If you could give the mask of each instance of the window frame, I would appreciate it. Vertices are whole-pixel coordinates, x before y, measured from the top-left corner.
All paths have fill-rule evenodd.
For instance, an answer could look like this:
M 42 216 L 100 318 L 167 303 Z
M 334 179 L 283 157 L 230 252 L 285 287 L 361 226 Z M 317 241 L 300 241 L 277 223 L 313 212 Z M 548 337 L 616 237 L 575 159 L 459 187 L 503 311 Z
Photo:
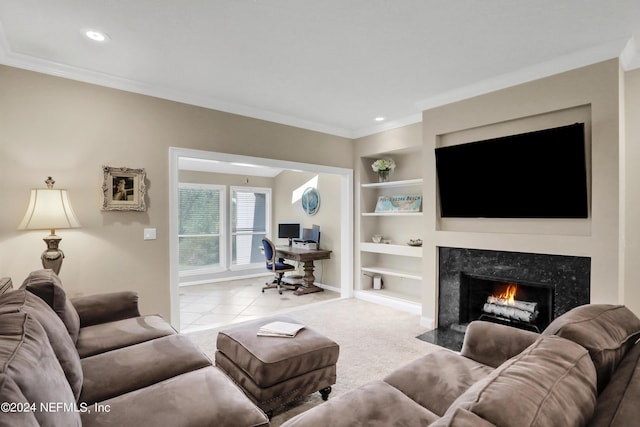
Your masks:
M 178 254 L 180 250 L 180 246 L 179 242 L 181 237 L 205 237 L 218 236 L 219 240 L 219 263 L 217 267 L 211 267 L 197 268 L 186 270 L 179 270 L 179 277 L 188 277 L 209 274 L 221 273 L 227 270 L 227 255 L 229 252 L 229 242 L 227 238 L 227 196 L 226 185 L 178 182 L 178 201 L 179 195 L 181 189 L 191 189 L 216 190 L 220 192 L 219 234 L 188 235 L 178 234 Z M 178 222 L 178 230 L 181 228 Z
M 233 232 L 232 215 L 234 192 L 239 191 L 265 194 L 265 235 L 267 238 L 271 238 L 271 230 L 272 226 L 271 222 L 272 214 L 272 187 L 243 186 L 231 185 L 229 187 L 229 209 L 228 234 L 229 238 L 227 251 L 228 255 L 228 271 L 236 271 L 249 270 L 264 267 L 264 260 L 255 263 L 238 265 L 233 263 L 233 256 L 232 252 L 233 248 L 233 240 L 237 234 Z M 249 234 L 256 234 L 255 231 Z

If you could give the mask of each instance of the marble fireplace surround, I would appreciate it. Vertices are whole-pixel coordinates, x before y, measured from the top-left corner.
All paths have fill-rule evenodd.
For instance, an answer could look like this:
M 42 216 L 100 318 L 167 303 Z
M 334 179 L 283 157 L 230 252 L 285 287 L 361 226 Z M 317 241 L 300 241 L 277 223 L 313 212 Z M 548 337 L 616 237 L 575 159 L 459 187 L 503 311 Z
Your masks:
M 542 284 L 551 287 L 554 297 L 553 319 L 574 307 L 590 302 L 590 280 L 591 258 L 585 257 L 526 253 L 443 247 L 439 247 L 439 256 L 438 330 L 453 328 L 459 328 L 461 280 L 463 274 L 500 278 L 516 282 L 530 282 Z

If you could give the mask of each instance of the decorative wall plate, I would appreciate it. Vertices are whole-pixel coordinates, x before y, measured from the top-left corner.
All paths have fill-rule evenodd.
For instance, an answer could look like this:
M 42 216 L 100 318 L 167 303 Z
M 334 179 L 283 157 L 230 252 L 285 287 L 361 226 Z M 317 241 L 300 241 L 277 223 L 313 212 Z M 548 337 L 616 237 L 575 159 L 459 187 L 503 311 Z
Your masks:
M 301 200 L 302 207 L 306 214 L 310 215 L 314 215 L 318 212 L 320 203 L 320 198 L 317 189 L 312 187 L 309 187 L 304 190 Z

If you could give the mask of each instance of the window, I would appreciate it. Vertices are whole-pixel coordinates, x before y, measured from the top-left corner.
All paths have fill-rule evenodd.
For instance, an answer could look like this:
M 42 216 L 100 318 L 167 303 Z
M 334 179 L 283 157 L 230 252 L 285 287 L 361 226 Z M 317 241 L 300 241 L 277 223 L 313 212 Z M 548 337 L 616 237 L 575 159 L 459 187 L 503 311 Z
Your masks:
M 224 238 L 225 210 L 226 191 L 224 186 L 201 184 L 190 184 L 180 183 L 179 188 L 179 229 L 178 233 L 179 241 L 179 269 L 181 275 L 199 274 L 205 272 L 215 272 L 224 270 L 226 265 L 226 246 Z
M 241 269 L 258 267 L 264 265 L 264 255 L 260 252 L 262 238 L 270 234 L 271 189 L 267 188 L 231 187 L 231 269 Z

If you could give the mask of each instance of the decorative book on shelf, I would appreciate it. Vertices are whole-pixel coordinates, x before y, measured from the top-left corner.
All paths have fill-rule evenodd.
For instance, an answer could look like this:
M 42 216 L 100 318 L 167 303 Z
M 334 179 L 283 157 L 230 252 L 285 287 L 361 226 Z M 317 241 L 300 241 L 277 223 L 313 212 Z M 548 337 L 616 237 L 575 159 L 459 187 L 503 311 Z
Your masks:
M 257 334 L 258 336 L 279 337 L 284 337 L 291 338 L 296 336 L 299 331 L 303 329 L 306 326 L 302 324 L 278 321 L 274 321 L 263 326 L 258 330 Z
M 375 209 L 375 213 L 398 212 L 420 212 L 422 203 L 422 195 L 398 195 L 396 196 L 379 196 L 377 202 Z

